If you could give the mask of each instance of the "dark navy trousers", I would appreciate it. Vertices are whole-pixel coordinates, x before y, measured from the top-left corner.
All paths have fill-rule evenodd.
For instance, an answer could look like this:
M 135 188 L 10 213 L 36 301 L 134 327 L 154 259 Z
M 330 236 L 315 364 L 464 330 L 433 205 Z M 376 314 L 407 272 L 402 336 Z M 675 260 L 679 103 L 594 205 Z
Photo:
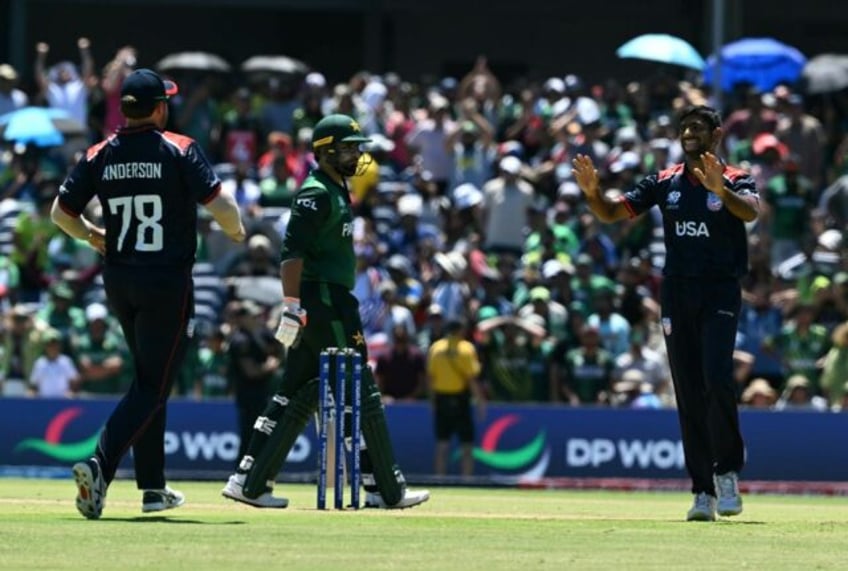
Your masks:
M 123 266 L 109 266 L 104 269 L 104 281 L 109 308 L 120 323 L 133 360 L 134 378 L 128 391 L 110 416 L 100 437 L 96 454 L 107 482 L 112 480 L 123 456 L 132 445 L 136 481 L 139 489 L 160 489 L 165 486 L 164 465 L 164 438 L 166 419 L 166 403 L 185 356 L 189 338 L 193 333 L 193 285 L 190 268 L 159 268 Z
M 744 463 L 744 446 L 739 425 L 735 383 L 733 376 L 733 355 L 738 320 L 741 307 L 741 289 L 737 279 L 717 279 L 668 277 L 663 280 L 661 292 L 662 322 L 676 397 L 687 470 L 692 480 L 692 492 L 714 494 L 713 474 L 722 474 L 728 471 L 740 471 Z

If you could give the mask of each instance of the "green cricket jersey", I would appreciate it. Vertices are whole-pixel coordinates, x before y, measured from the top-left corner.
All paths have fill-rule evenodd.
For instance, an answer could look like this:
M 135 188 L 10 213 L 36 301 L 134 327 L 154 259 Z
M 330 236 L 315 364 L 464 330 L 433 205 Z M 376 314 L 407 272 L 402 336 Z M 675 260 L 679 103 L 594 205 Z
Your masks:
M 317 169 L 312 171 L 295 195 L 282 249 L 282 260 L 297 258 L 303 259 L 302 281 L 313 281 L 339 284 L 350 290 L 354 288 L 355 258 L 353 246 L 353 219 L 349 194 L 346 188 L 336 183 L 325 173 Z

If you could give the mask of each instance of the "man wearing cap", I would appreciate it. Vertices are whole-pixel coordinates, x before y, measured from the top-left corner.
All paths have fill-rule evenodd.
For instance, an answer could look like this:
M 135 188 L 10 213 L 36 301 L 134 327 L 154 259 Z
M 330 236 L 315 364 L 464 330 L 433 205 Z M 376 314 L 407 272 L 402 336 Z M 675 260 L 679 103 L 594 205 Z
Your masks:
M 456 129 L 450 117 L 450 102 L 444 97 L 437 95 L 432 97 L 430 102 L 428 118 L 419 121 L 405 138 L 405 143 L 421 158 L 421 169 L 429 172 L 440 196 L 445 195 L 454 170 L 454 162 L 449 143 L 449 134 Z
M 77 508 L 89 520 L 101 517 L 106 491 L 124 454 L 132 445 L 137 487 L 144 491 L 142 510 L 148 512 L 174 508 L 184 503 L 183 495 L 166 486 L 164 472 L 164 437 L 167 399 L 194 332 L 192 271 L 197 244 L 197 203 L 205 206 L 232 241 L 243 242 L 245 234 L 234 198 L 221 191 L 221 183 L 205 156 L 193 139 L 163 130 L 168 119 L 168 98 L 178 92 L 176 85 L 148 69 L 138 69 L 125 77 L 121 90 L 121 111 L 128 123 L 116 133 L 88 149 L 60 189 L 51 211 L 53 221 L 70 236 L 87 242 L 104 256 L 103 276 L 109 307 L 120 323 L 136 368 L 133 383 L 106 423 L 93 458 L 73 466 L 78 489 Z M 103 208 L 103 227 L 98 226 L 84 214 L 90 201 L 96 196 Z
M 80 373 L 80 381 L 79 392 L 87 394 L 118 394 L 127 388 L 132 381 L 131 367 L 128 363 L 127 349 L 123 339 L 111 328 L 107 307 L 100 303 L 92 303 L 85 308 L 85 316 L 87 326 L 82 334 L 75 337 L 73 341 L 73 351 Z
M 59 398 L 71 396 L 79 379 L 79 374 L 70 357 L 62 352 L 62 334 L 54 329 L 48 329 L 41 338 L 44 343 L 43 354 L 36 359 L 29 381 L 31 390 L 40 397 Z
M 257 233 L 250 237 L 247 242 L 247 249 L 226 273 L 227 276 L 238 276 L 255 278 L 276 276 L 278 272 L 278 261 L 272 248 L 272 242 L 265 234 Z
M 484 194 L 482 224 L 485 234 L 486 251 L 507 252 L 522 255 L 525 238 L 524 230 L 528 223 L 528 213 L 535 204 L 533 187 L 526 181 L 520 178 L 522 167 L 521 160 L 513 156 L 505 156 L 499 162 L 500 175 L 486 182 L 482 190 Z
M 319 121 L 313 130 L 312 145 L 318 167 L 310 173 L 296 193 L 283 244 L 280 271 L 284 301 L 276 339 L 287 348 L 286 366 L 279 391 L 273 395 L 254 425 L 247 451 L 221 492 L 225 497 L 260 508 L 286 508 L 288 499 L 273 496 L 270 489 L 288 454 L 318 405 L 319 354 L 327 347 L 350 348 L 359 351 L 363 364 L 369 361 L 358 304 L 353 292 L 356 270 L 353 215 L 347 179 L 361 170 L 361 144 L 368 141 L 357 122 L 348 115 L 332 114 Z M 407 490 L 404 476 L 396 464 L 381 399 L 369 365 L 362 369 L 361 423 L 363 439 L 361 466 L 367 507 L 396 508 L 412 507 L 427 500 L 430 492 Z
M 602 222 L 609 223 L 638 216 L 657 205 L 662 213 L 667 254 L 661 293 L 662 321 L 677 401 L 687 470 L 691 478 L 694 502 L 686 517 L 690 521 L 713 521 L 717 515 L 737 515 L 743 510 L 738 488 L 738 473 L 744 465 L 744 447 L 739 425 L 733 367 L 733 354 L 741 302 L 740 278 L 748 272 L 746 223 L 758 218 L 759 200 L 753 179 L 746 171 L 723 164 L 715 154 L 723 132 L 719 113 L 707 106 L 685 108 L 679 116 L 679 136 L 686 161 L 647 177 L 615 201 L 604 195 L 593 160 L 580 154 L 573 161 L 574 173 L 592 211 Z
M 74 293 L 71 287 L 64 281 L 57 281 L 52 284 L 49 290 L 50 294 L 49 301 L 37 313 L 37 317 L 61 333 L 64 341 L 68 341 L 72 336 L 85 330 L 86 322 L 86 317 L 83 309 L 74 305 Z
M 397 288 L 396 294 L 399 302 L 407 307 L 412 311 L 415 311 L 423 295 L 423 286 L 419 280 L 415 278 L 415 272 L 411 263 L 408 258 L 400 254 L 394 254 L 386 261 L 386 270 L 389 274 L 389 278 L 396 284 Z

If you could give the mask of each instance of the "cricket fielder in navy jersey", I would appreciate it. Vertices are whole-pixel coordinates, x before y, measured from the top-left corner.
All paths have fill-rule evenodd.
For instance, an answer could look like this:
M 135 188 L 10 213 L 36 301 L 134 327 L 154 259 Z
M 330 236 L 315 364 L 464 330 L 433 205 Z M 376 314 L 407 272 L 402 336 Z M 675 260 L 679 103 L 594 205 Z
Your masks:
M 184 502 L 184 495 L 166 485 L 164 471 L 164 435 L 166 420 L 166 403 L 193 331 L 194 298 L 191 272 L 195 259 L 198 203 L 206 207 L 232 241 L 243 242 L 245 233 L 235 200 L 221 190 L 221 182 L 193 139 L 163 130 L 168 118 L 168 98 L 177 92 L 177 86 L 149 69 L 138 69 L 125 78 L 121 90 L 121 110 L 127 121 L 126 127 L 88 150 L 61 187 L 52 209 L 52 220 L 72 237 L 86 241 L 104 256 L 103 278 L 109 306 L 120 323 L 134 361 L 135 375 L 132 385 L 106 422 L 93 457 L 72 467 L 78 489 L 77 508 L 88 520 L 100 518 L 107 489 L 123 456 L 132 445 L 136 484 L 142 492 L 142 511 L 154 512 L 177 507 Z M 104 229 L 83 216 L 88 203 L 96 196 L 102 206 Z
M 691 478 L 694 504 L 687 514 L 688 521 L 713 521 L 717 515 L 728 516 L 741 514 L 742 502 L 738 488 L 738 474 L 744 463 L 744 446 L 739 426 L 736 395 L 732 372 L 732 358 L 741 302 L 740 279 L 748 270 L 746 223 L 757 219 L 759 202 L 753 179 L 746 171 L 725 164 L 714 155 L 722 134 L 720 115 L 713 109 L 703 105 L 684 109 L 679 116 L 679 136 L 686 161 L 645 178 L 615 202 L 604 196 L 597 172 L 590 158 L 580 154 L 573 160 L 574 174 L 591 210 L 602 221 L 608 223 L 639 215 L 656 205 L 662 212 L 667 255 L 661 292 L 662 321 L 676 396 L 687 470 Z

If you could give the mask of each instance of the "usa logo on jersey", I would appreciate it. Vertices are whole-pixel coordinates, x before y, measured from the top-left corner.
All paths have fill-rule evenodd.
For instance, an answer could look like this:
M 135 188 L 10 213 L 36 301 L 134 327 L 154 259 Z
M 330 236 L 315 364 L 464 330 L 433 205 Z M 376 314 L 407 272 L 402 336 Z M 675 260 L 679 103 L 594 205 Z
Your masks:
M 707 192 L 707 208 L 711 211 L 718 211 L 722 208 L 723 204 L 721 200 L 715 193 L 711 192 Z

